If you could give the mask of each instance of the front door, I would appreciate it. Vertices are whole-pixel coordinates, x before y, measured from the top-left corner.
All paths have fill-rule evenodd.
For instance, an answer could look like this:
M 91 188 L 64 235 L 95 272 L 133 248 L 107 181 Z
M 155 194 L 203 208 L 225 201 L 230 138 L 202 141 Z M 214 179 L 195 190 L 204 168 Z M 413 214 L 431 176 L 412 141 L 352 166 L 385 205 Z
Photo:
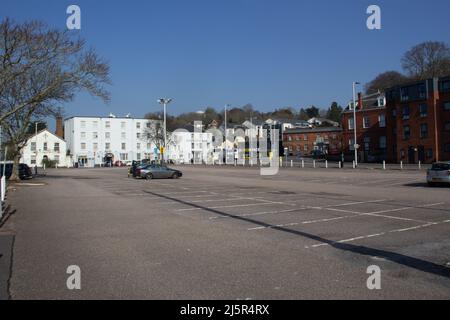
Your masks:
M 416 160 L 415 162 L 415 152 L 414 147 L 410 146 L 408 148 L 408 163 L 411 164 L 415 164 Z

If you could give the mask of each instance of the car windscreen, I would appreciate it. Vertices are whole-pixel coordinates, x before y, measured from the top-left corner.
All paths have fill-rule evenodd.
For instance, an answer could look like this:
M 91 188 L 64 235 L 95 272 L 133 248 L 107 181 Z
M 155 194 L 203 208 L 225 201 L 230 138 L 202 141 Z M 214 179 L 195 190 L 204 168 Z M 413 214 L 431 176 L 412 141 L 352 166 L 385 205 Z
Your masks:
M 434 165 L 433 163 L 432 170 L 437 171 L 443 171 L 450 170 L 450 164 L 444 163 L 435 163 Z

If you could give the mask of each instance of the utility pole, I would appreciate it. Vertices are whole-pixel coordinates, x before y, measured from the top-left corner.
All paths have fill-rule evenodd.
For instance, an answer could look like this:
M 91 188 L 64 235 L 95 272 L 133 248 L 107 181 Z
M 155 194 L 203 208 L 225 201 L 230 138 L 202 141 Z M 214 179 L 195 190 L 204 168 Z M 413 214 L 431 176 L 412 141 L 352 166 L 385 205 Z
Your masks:
M 167 140 L 166 119 L 166 109 L 167 105 L 173 100 L 170 98 L 162 98 L 158 100 L 159 103 L 163 105 L 164 122 L 163 126 L 165 127 L 163 128 L 164 134 L 164 144 L 162 152 L 163 158 L 164 159 L 162 159 L 164 163 L 166 159 L 165 154 L 166 152 Z
M 224 126 L 225 144 L 225 164 L 229 163 L 228 162 L 228 150 L 227 141 L 228 143 L 227 136 L 227 108 L 231 105 L 227 104 L 225 105 L 224 114 Z

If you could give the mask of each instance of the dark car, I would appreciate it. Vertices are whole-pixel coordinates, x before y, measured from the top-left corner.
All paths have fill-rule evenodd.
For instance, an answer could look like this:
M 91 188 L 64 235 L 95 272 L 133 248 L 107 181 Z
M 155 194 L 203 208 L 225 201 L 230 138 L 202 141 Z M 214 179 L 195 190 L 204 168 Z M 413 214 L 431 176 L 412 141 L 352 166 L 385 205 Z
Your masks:
M 161 179 L 168 178 L 177 179 L 181 177 L 182 177 L 182 172 L 178 170 L 172 169 L 165 166 L 155 165 L 149 165 L 145 167 L 138 170 L 141 178 L 144 178 L 148 180 L 156 178 L 156 179 L 163 178 Z
M 31 168 L 27 165 L 23 163 L 19 163 L 19 178 L 22 180 L 31 179 L 33 176 Z M 3 175 L 3 170 L 5 170 L 5 176 L 7 180 L 11 177 L 13 168 L 13 163 L 6 163 L 6 167 L 4 169 L 5 164 L 0 164 L 0 175 Z

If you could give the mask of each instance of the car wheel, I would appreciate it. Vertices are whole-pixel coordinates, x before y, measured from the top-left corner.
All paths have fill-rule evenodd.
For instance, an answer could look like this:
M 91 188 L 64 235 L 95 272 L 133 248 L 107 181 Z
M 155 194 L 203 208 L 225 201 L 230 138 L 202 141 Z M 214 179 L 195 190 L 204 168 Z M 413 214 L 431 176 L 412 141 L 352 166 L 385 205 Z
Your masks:
M 146 180 L 151 180 L 153 178 L 152 173 L 151 175 L 150 173 L 146 175 Z
M 178 179 L 179 177 L 178 173 L 174 173 L 172 176 L 172 179 Z

